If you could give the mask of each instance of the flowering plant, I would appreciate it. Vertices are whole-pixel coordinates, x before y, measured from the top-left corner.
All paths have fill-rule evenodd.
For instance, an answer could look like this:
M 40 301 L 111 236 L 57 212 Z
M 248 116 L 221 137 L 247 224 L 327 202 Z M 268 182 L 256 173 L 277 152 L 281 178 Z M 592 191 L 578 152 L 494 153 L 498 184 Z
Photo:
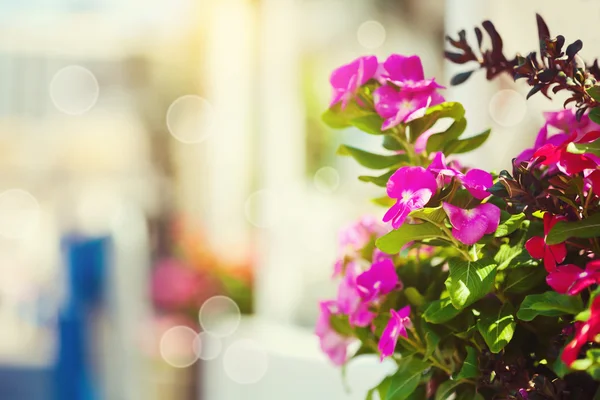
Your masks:
M 462 104 L 445 100 L 435 79 L 426 79 L 418 56 L 391 55 L 383 63 L 371 56 L 358 58 L 332 72 L 333 100 L 323 119 L 332 128 L 354 127 L 381 138 L 386 153 L 375 154 L 343 144 L 337 153 L 352 157 L 364 167 L 384 172 L 358 179 L 386 188 L 386 195 L 374 201 L 387 209 L 381 222 L 367 216 L 341 231 L 339 256 L 333 272 L 340 282 L 336 299 L 321 302 L 316 330 L 322 349 L 337 366 L 359 355 L 374 353 L 397 363 L 397 371 L 367 393 L 367 399 L 467 399 L 591 399 L 599 396 L 600 362 L 600 155 L 599 85 L 595 87 L 597 64 L 587 67 L 576 55 L 582 46 L 579 40 L 562 52 L 563 38 L 550 39 L 547 26 L 538 15 L 542 62 L 534 54 L 509 60 L 502 53 L 502 39 L 488 20 L 482 25 L 491 38 L 492 50 L 482 50 L 482 30 L 475 28 L 481 55 L 476 55 L 461 32 L 458 40 L 448 39 L 461 53 L 447 52 L 447 57 L 456 63 L 478 62 L 490 79 L 505 71 L 516 78 L 526 77 L 533 93 L 568 90 L 577 107 L 544 114 L 545 121 L 533 146 L 514 157 L 512 174 L 505 170 L 498 174 L 463 166 L 451 156 L 474 150 L 484 143 L 491 131 L 465 137 L 466 123 Z M 461 84 L 471 75 L 473 71 L 454 76 L 452 84 Z M 348 351 L 353 343 L 358 344 L 356 352 Z
M 249 261 L 237 264 L 226 262 L 216 254 L 206 245 L 206 241 L 200 233 L 193 231 L 190 227 L 176 222 L 170 231 L 168 237 L 172 239 L 166 254 L 158 258 L 153 269 L 151 279 L 151 295 L 156 310 L 161 314 L 165 314 L 187 320 L 187 325 L 197 327 L 197 314 L 203 303 L 211 297 L 218 295 L 227 296 L 233 300 L 244 314 L 252 313 L 252 273 Z

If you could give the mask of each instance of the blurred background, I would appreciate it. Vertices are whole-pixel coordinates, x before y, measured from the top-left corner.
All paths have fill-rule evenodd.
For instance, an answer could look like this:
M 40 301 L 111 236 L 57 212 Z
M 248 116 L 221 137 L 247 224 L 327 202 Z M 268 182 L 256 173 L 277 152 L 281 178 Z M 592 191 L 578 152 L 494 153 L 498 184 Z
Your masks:
M 428 75 L 445 84 L 459 68 L 443 62 L 444 36 L 491 18 L 504 38 L 507 54 L 537 49 L 535 11 L 543 15 L 553 33 L 584 41 L 583 56 L 591 60 L 599 51 L 600 35 L 594 27 L 600 15 L 600 3 L 590 0 L 575 3 L 594 23 L 582 24 L 561 9 L 559 1 L 389 0 L 0 0 L 0 400 L 100 400 L 361 399 L 391 368 L 368 356 L 351 362 L 345 374 L 329 365 L 312 333 L 319 300 L 334 296 L 335 284 L 330 280 L 339 227 L 365 213 L 381 214 L 368 200 L 381 192 L 355 179 L 362 168 L 334 154 L 340 142 L 376 150 L 379 142 L 356 131 L 333 132 L 319 121 L 329 102 L 328 74 L 336 67 L 360 55 L 419 54 Z M 464 161 L 495 171 L 510 166 L 510 159 L 532 141 L 543 120 L 540 111 L 558 110 L 562 104 L 537 97 L 525 103 L 527 88 L 503 78 L 489 84 L 480 73 L 463 86 L 446 90 L 446 99 L 464 102 L 471 135 L 493 127 L 492 139 L 476 154 L 464 156 Z

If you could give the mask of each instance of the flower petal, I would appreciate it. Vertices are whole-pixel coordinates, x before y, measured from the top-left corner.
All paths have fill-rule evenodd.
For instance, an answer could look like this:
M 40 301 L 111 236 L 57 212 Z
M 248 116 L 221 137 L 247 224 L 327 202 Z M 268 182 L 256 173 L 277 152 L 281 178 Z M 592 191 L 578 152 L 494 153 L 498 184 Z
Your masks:
M 525 244 L 526 249 L 533 258 L 540 259 L 544 258 L 545 250 L 545 240 L 541 237 L 536 236 L 529 239 Z
M 546 279 L 547 284 L 554 289 L 557 293 L 565 294 L 573 284 L 581 273 L 584 272 L 582 269 L 572 264 L 568 264 L 563 266 L 558 267 L 555 271 L 549 274 Z
M 384 63 L 384 67 L 387 72 L 390 79 L 397 81 L 419 81 L 424 80 L 424 74 L 422 64 L 420 59 L 417 55 L 409 56 L 405 56 L 397 54 L 391 54 Z

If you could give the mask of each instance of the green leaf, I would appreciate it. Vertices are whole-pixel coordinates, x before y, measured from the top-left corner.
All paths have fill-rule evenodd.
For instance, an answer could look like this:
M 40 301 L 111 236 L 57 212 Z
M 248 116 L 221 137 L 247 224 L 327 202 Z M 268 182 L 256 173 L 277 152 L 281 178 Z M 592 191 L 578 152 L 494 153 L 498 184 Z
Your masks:
M 442 150 L 447 143 L 460 137 L 466 128 L 467 122 L 465 118 L 462 118 L 457 120 L 445 131 L 431 135 L 427 140 L 426 150 L 429 153 Z
M 464 153 L 474 150 L 481 146 L 488 138 L 491 132 L 492 131 L 489 129 L 479 134 L 468 138 L 459 140 L 455 140 L 448 142 L 444 148 L 443 153 L 446 155 Z
M 451 118 L 455 120 L 463 119 L 465 112 L 464 107 L 459 102 L 446 102 L 429 108 L 428 108 L 423 116 L 414 120 L 409 123 L 409 129 L 411 142 L 414 142 L 421 134 L 429 129 L 441 118 Z
M 418 307 L 422 306 L 425 302 L 424 298 L 415 287 L 408 287 L 403 290 L 403 291 L 409 302 L 413 305 Z
M 424 323 L 422 328 L 424 333 L 424 337 L 426 346 L 426 350 L 424 356 L 425 358 L 429 358 L 432 355 L 439 344 L 441 339 L 439 335 L 435 332 L 433 330 L 431 327 Z
M 385 398 L 387 400 L 405 400 L 413 393 L 418 386 L 423 372 L 430 366 L 429 363 L 423 361 L 413 356 L 409 357 L 398 360 L 398 369 L 396 373 L 391 376 L 391 383 Z
M 535 287 L 544 281 L 547 274 L 545 269 L 536 267 L 523 267 L 519 268 L 511 269 L 507 275 L 502 288 L 504 293 L 523 293 L 528 291 Z
M 385 135 L 383 138 L 383 147 L 388 150 L 397 151 L 402 150 L 406 150 L 404 146 L 395 136 L 389 135 Z
M 353 157 L 358 163 L 365 167 L 372 169 L 383 169 L 388 168 L 402 162 L 406 162 L 408 159 L 405 154 L 385 155 L 373 154 L 357 148 L 341 144 L 337 151 L 337 155 L 349 156 Z
M 376 135 L 381 135 L 386 134 L 381 131 L 381 127 L 384 121 L 379 115 L 375 113 L 371 113 L 360 117 L 354 118 L 349 121 L 350 124 L 355 127 L 366 133 Z
M 331 128 L 336 129 L 342 129 L 351 126 L 350 121 L 365 115 L 366 114 L 371 114 L 373 113 L 359 107 L 354 101 L 347 104 L 346 108 L 342 110 L 341 103 L 337 103 L 322 114 L 322 121 Z
M 466 347 L 467 355 L 459 372 L 455 377 L 455 380 L 468 379 L 474 378 L 479 376 L 479 372 L 477 352 L 473 347 Z
M 586 88 L 586 92 L 595 100 L 599 102 L 600 102 L 600 86 L 593 86 L 587 89 Z
M 358 179 L 364 182 L 374 183 L 375 185 L 383 187 L 386 187 L 388 181 L 391 176 L 395 171 L 392 170 L 382 175 L 378 176 L 359 176 Z
M 404 224 L 397 229 L 392 231 L 376 240 L 376 246 L 382 251 L 388 254 L 395 254 L 399 253 L 403 246 L 412 241 L 440 237 L 444 235 L 440 228 L 428 222 L 420 224 Z
M 439 224 L 446 220 L 447 216 L 445 212 L 441 206 L 433 208 L 424 208 L 412 211 L 409 215 L 409 217 L 423 220 L 424 221 L 431 222 L 435 224 Z
M 330 324 L 333 329 L 338 333 L 343 336 L 353 336 L 354 330 L 349 323 L 347 316 L 339 315 L 332 315 L 330 318 Z
M 490 260 L 466 261 L 459 259 L 449 259 L 449 265 L 450 273 L 448 278 L 445 283 L 450 298 L 454 307 L 458 309 L 462 309 L 488 294 L 492 290 L 497 267 L 497 264 Z
M 583 310 L 583 305 L 580 297 L 564 295 L 553 291 L 549 291 L 542 294 L 528 295 L 523 301 L 516 316 L 521 320 L 526 321 L 530 321 L 539 316 L 544 316 L 555 317 L 567 314 L 575 315 Z
M 455 381 L 451 380 L 447 380 L 440 385 L 436 391 L 435 400 L 445 400 L 449 398 L 455 391 L 456 387 L 460 385 L 462 383 Z
M 567 151 L 571 153 L 578 154 L 587 154 L 585 153 L 591 154 L 600 155 L 600 139 L 590 143 L 569 143 L 567 146 Z
M 562 361 L 562 353 L 564 349 L 562 349 L 559 355 L 552 366 L 553 371 L 555 372 L 558 377 L 562 378 L 570 372 L 570 370 L 568 366 Z
M 374 204 L 385 207 L 390 207 L 394 205 L 396 201 L 396 200 L 391 198 L 387 196 L 382 196 L 371 200 Z
M 577 321 L 585 322 L 589 320 L 591 316 L 591 310 L 589 309 L 585 309 L 585 310 L 577 314 L 574 319 Z
M 452 319 L 458 315 L 461 311 L 454 307 L 449 297 L 444 299 L 436 300 L 431 302 L 423 314 L 423 318 L 428 322 L 435 324 L 440 324 L 448 321 Z
M 525 214 L 521 213 L 512 215 L 504 211 L 501 211 L 501 217 L 499 225 L 494 235 L 496 237 L 501 237 L 509 235 L 520 227 L 522 222 L 525 218 Z
M 595 108 L 591 110 L 588 115 L 591 120 L 597 124 L 600 124 L 600 108 Z
M 591 238 L 600 236 L 600 213 L 596 213 L 588 218 L 582 220 L 570 222 L 560 221 L 551 229 L 546 239 L 546 244 L 551 245 L 561 243 L 572 237 L 583 238 Z
M 477 327 L 489 348 L 492 353 L 499 353 L 510 341 L 513 337 L 516 326 L 514 314 L 514 308 L 508 303 L 503 303 L 501 307 L 493 312 L 482 312 L 479 320 L 477 323 Z

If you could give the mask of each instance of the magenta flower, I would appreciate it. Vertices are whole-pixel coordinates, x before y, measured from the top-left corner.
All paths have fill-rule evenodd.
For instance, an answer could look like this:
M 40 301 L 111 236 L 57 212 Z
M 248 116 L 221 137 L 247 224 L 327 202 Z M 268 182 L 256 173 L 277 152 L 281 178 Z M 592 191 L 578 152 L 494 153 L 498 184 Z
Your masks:
M 544 112 L 543 114 L 547 125 L 551 126 L 560 130 L 560 132 L 569 133 L 586 128 L 591 121 L 587 115 L 583 117 L 578 122 L 576 115 L 576 108 L 568 108 L 570 109 L 565 109 L 554 112 Z
M 600 333 L 600 296 L 597 296 L 593 301 L 590 310 L 590 318 L 584 323 L 576 323 L 576 332 L 573 339 L 564 349 L 561 357 L 564 363 L 569 367 L 578 358 L 582 347 L 588 343 L 594 341 Z
M 462 175 L 460 171 L 454 167 L 448 166 L 445 159 L 445 155 L 441 152 L 432 153 L 433 158 L 431 163 L 427 168 L 427 170 L 433 173 L 436 178 L 439 188 L 443 188 L 445 185 L 449 184 L 453 177 L 458 177 Z
M 342 274 L 346 258 L 353 259 L 360 257 L 360 253 L 363 249 L 373 239 L 382 236 L 387 233 L 388 229 L 375 218 L 371 216 L 363 216 L 357 221 L 349 225 L 344 227 L 339 231 L 338 238 L 338 258 L 334 265 L 334 276 Z
M 383 332 L 378 345 L 378 349 L 381 354 L 381 360 L 389 356 L 393 355 L 399 336 L 408 337 L 406 329 L 411 327 L 412 325 L 411 321 L 409 317 L 411 311 L 410 306 L 406 306 L 397 312 L 392 309 L 390 311 L 391 317 L 386 327 Z
M 465 175 L 461 175 L 460 179 L 462 183 L 472 196 L 479 200 L 484 199 L 490 196 L 490 193 L 486 190 L 493 186 L 493 179 L 491 174 L 485 171 L 478 169 L 470 169 Z
M 589 183 L 590 187 L 592 191 L 596 196 L 600 196 L 600 170 L 596 169 L 587 176 L 586 178 Z
M 151 281 L 152 297 L 153 301 L 158 308 L 169 310 L 179 310 L 188 307 L 194 307 L 199 305 L 208 298 L 217 293 L 219 287 L 214 280 L 208 274 L 202 274 L 185 264 L 175 259 L 168 258 L 159 260 L 153 272 Z
M 383 64 L 385 72 L 383 75 L 385 77 L 395 85 L 399 87 L 404 91 L 426 91 L 430 92 L 436 89 L 443 87 L 436 83 L 434 79 L 425 79 L 422 64 L 420 59 L 417 55 L 409 56 L 394 54 L 389 56 Z
M 383 222 L 391 221 L 394 229 L 399 228 L 404 222 L 411 211 L 423 208 L 435 193 L 437 189 L 437 184 L 435 179 L 431 173 L 421 167 L 402 167 L 395 172 L 390 178 L 387 183 L 387 193 L 389 197 L 397 199 L 397 203 L 387 211 L 383 218 Z
M 346 107 L 350 100 L 354 98 L 359 88 L 372 78 L 373 78 L 378 68 L 378 62 L 376 56 L 366 56 L 360 57 L 348 64 L 342 66 L 333 71 L 330 78 L 330 82 L 333 89 L 333 93 L 330 107 L 342 101 L 342 108 Z
M 559 146 L 569 139 L 570 134 L 576 132 L 585 133 L 588 127 L 592 127 L 596 124 L 591 123 L 587 115 L 582 117 L 580 121 L 577 121 L 574 107 L 556 112 L 545 112 L 544 115 L 546 122 L 540 130 L 537 136 L 533 147 L 525 150 L 516 157 L 518 163 L 525 161 L 529 161 L 537 150 L 547 144 L 551 144 L 555 146 Z M 548 137 L 549 133 L 549 127 L 557 129 L 560 133 Z
M 389 259 L 384 259 L 384 260 L 371 265 L 370 269 L 364 272 L 357 277 L 356 282 L 358 290 L 363 301 L 371 301 L 382 295 L 388 294 L 388 293 L 397 288 L 401 288 L 402 284 L 397 275 L 394 263 Z
M 525 247 L 531 256 L 532 258 L 543 259 L 545 268 L 549 273 L 555 270 L 557 264 L 562 262 L 565 260 L 567 252 L 566 245 L 563 243 L 552 245 L 546 245 L 546 237 L 555 224 L 564 218 L 559 216 L 555 216 L 546 211 L 543 218 L 544 228 L 544 237 L 535 236 L 531 238 L 526 242 Z
M 486 234 L 491 234 L 495 232 L 498 226 L 500 218 L 500 209 L 495 205 L 488 203 L 481 204 L 472 209 L 466 210 L 444 202 L 443 208 L 448 216 L 451 224 L 453 226 L 452 235 L 458 240 L 464 244 L 469 245 L 475 244 Z
M 600 260 L 595 260 L 587 263 L 585 271 L 573 264 L 569 264 L 557 267 L 554 271 L 549 274 L 546 279 L 547 283 L 556 291 L 561 294 L 576 295 L 588 287 L 595 284 L 600 284 Z
M 581 172 L 587 169 L 594 169 L 597 167 L 596 158 L 585 154 L 574 154 L 567 151 L 567 147 L 569 143 L 591 143 L 600 137 L 600 131 L 592 131 L 579 138 L 577 133 L 572 133 L 568 140 L 559 145 L 555 145 L 550 143 L 546 144 L 534 152 L 534 157 L 544 157 L 545 159 L 540 164 L 552 167 L 556 165 L 560 171 L 568 175 L 573 175 Z
M 376 248 L 373 250 L 372 259 L 372 263 L 375 263 L 383 261 L 387 259 L 391 260 L 395 256 L 382 252 L 380 249 Z
M 336 304 L 339 312 L 348 316 L 349 322 L 352 326 L 357 326 L 364 327 L 369 326 L 376 315 L 369 310 L 369 304 L 362 299 L 361 293 L 357 285 L 357 275 L 361 272 L 358 263 L 350 263 L 346 269 L 346 273 L 339 286 Z
M 435 91 L 410 91 L 402 89 L 400 91 L 390 86 L 382 86 L 373 93 L 376 111 L 385 120 L 380 129 L 385 130 L 390 129 L 402 123 L 409 122 L 413 119 L 419 117 L 422 111 L 428 107 L 442 103 L 445 99 Z
M 319 303 L 320 310 L 320 314 L 316 323 L 315 332 L 319 339 L 321 349 L 330 359 L 335 365 L 340 366 L 344 364 L 347 360 L 347 352 L 348 346 L 352 343 L 353 339 L 342 336 L 331 327 L 330 320 L 331 317 L 334 313 L 336 307 L 335 302 L 329 301 Z

